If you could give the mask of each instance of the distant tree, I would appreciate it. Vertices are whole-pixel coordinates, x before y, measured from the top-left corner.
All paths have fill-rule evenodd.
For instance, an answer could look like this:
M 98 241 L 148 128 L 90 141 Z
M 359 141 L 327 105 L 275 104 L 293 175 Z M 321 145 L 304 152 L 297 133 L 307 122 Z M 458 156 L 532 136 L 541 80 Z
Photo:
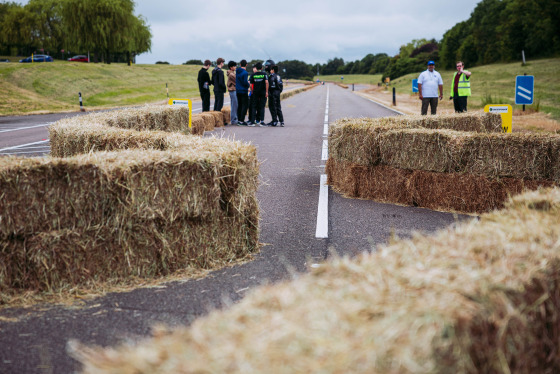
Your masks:
M 50 51 L 53 55 L 64 49 L 65 37 L 63 21 L 61 13 L 62 8 L 60 1 L 54 0 L 30 0 L 25 9 L 31 13 L 34 17 L 35 22 L 33 26 L 34 28 L 33 34 L 37 36 L 41 48 L 45 51 Z
M 285 79 L 311 79 L 314 75 L 314 71 L 313 66 L 302 61 L 298 60 L 288 60 L 284 61 L 279 61 L 277 65 L 279 66 L 279 74 Z
M 32 53 L 35 49 L 40 48 L 40 40 L 34 32 L 37 22 L 36 15 L 30 12 L 22 6 L 12 3 L 8 3 L 7 6 L 2 8 L 3 14 L 0 26 L 0 37 L 4 45 L 8 48 L 16 48 L 18 54 L 26 55 Z
M 344 60 L 341 58 L 337 58 L 335 57 L 334 59 L 330 59 L 326 62 L 328 63 L 322 67 L 321 72 L 322 75 L 328 75 L 339 74 L 339 69 L 340 67 L 344 68 Z
M 203 65 L 203 61 L 202 60 L 192 59 L 187 61 L 182 65 Z
M 160 64 L 169 65 L 170 63 L 166 61 L 158 61 L 154 64 Z
M 111 63 L 111 54 L 119 52 L 131 52 L 138 54 L 151 50 L 151 33 L 144 19 L 134 16 L 134 2 L 130 0 L 63 0 L 62 13 L 65 20 L 65 27 L 69 42 L 74 50 L 93 51 L 98 55 L 104 56 L 107 63 Z

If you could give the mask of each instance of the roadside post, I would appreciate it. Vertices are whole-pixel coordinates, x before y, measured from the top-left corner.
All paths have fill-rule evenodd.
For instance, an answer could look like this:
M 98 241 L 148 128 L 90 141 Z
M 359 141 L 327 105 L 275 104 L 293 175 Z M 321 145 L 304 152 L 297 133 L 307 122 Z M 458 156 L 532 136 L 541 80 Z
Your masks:
M 512 123 L 513 111 L 511 105 L 507 104 L 490 104 L 485 106 L 484 112 L 489 113 L 496 113 L 501 115 L 502 121 L 502 125 L 503 133 L 512 133 Z
M 529 105 L 533 104 L 534 98 L 534 76 L 529 76 L 526 75 L 522 76 L 517 76 L 515 86 L 515 105 L 523 105 L 523 111 L 525 111 L 525 105 Z
M 188 128 L 192 130 L 192 101 L 189 99 L 178 99 L 172 98 L 168 100 L 168 105 L 173 106 L 187 106 L 188 108 L 189 113 Z
M 166 87 L 167 97 L 169 100 L 169 96 L 168 83 L 166 83 Z
M 80 91 L 79 94 L 79 98 L 80 110 L 81 112 L 85 112 L 85 108 L 83 106 L 82 95 Z
M 392 92 L 393 93 L 392 97 L 393 101 L 393 106 L 396 106 L 396 89 L 394 86 Z

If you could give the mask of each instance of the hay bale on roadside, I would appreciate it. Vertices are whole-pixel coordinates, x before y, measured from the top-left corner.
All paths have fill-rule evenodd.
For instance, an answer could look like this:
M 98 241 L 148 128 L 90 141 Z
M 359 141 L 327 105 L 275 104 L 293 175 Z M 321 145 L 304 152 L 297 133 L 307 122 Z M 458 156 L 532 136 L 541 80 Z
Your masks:
M 212 114 L 209 112 L 205 112 L 200 114 L 204 121 L 204 130 L 207 131 L 212 131 L 215 129 L 216 125 L 216 117 Z
M 191 126 L 192 126 L 191 130 L 193 135 L 203 135 L 205 130 L 205 121 L 203 117 L 199 114 L 194 114 L 192 119 Z
M 223 127 L 225 123 L 224 116 L 224 114 L 220 111 L 209 111 L 208 113 L 214 116 L 215 122 L 215 127 Z
M 112 151 L 141 148 L 142 149 L 150 149 L 163 150 L 181 146 L 186 141 L 183 135 L 159 131 L 139 131 L 106 126 L 101 124 L 77 124 L 71 121 L 59 121 L 49 127 L 49 134 L 52 157 L 69 157 L 74 155 L 100 151 Z
M 372 199 L 380 202 L 393 203 L 407 205 L 413 205 L 414 203 L 411 190 L 408 186 L 412 171 L 394 168 L 380 165 L 373 167 L 369 167 L 336 160 L 330 157 L 326 166 L 326 171 L 328 178 L 327 183 L 337 192 L 349 197 L 368 199 Z
M 480 372 L 551 373 L 560 372 L 560 313 L 560 189 L 554 189 L 516 197 L 504 211 L 496 212 L 429 236 L 416 235 L 412 240 L 398 241 L 353 259 L 336 259 L 292 281 L 277 285 L 261 287 L 230 308 L 197 320 L 189 327 L 158 333 L 135 346 L 124 345 L 114 348 L 88 347 L 72 342 L 71 355 L 84 364 L 84 373 L 111 372 L 159 373 L 181 372 L 186 368 L 193 372 L 264 373 L 316 372 L 319 366 L 324 373 L 475 373 Z
M 231 107 L 225 107 L 221 109 L 221 111 L 223 115 L 223 119 L 225 123 L 231 123 Z
M 180 136 L 179 140 L 167 151 L 145 150 L 132 150 L 109 153 L 99 152 L 63 159 L 10 157 L 0 159 L 0 189 L 4 193 L 0 203 L 0 262 L 4 265 L 0 272 L 0 293 L 9 293 L 16 289 L 53 289 L 73 285 L 75 278 L 67 279 L 63 264 L 84 282 L 126 274 L 150 277 L 169 272 L 173 266 L 166 262 L 156 263 L 142 254 L 153 251 L 178 251 L 178 256 L 185 256 L 178 265 L 209 266 L 217 261 L 229 261 L 233 255 L 244 256 L 256 250 L 258 243 L 258 205 L 256 199 L 258 180 L 258 164 L 255 147 L 227 140 Z M 138 259 L 145 267 L 122 261 L 109 261 L 113 269 L 106 274 L 90 273 L 87 265 L 72 262 L 72 252 L 78 247 L 86 252 L 91 243 L 97 249 L 118 251 L 119 246 L 140 252 Z M 90 252 L 88 259 L 94 257 L 102 254 Z M 131 262 L 131 254 L 122 257 Z M 216 257 L 215 253 L 230 253 Z

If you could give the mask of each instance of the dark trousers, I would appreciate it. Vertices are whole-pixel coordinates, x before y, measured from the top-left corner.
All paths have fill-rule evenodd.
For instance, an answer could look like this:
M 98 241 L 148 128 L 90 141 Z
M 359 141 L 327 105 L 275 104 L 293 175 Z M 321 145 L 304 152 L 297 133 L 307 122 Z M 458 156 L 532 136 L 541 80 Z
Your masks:
M 239 122 L 244 122 L 245 120 L 245 116 L 247 115 L 249 100 L 248 93 L 237 93 L 238 104 L 237 117 Z
M 455 112 L 458 113 L 467 112 L 467 96 L 453 96 L 453 100 Z
M 205 112 L 210 111 L 210 90 L 201 89 L 200 94 L 202 101 L 202 112 Z
M 214 111 L 221 111 L 224 101 L 224 92 L 214 92 L 214 98 L 215 96 L 214 103 Z
M 284 122 L 283 114 L 282 111 L 280 98 L 281 94 L 280 91 L 274 91 L 269 94 L 269 107 L 272 119 L 272 122 Z
M 431 115 L 435 115 L 437 111 L 438 101 L 438 97 L 432 97 L 430 98 L 423 98 L 422 100 L 421 115 L 427 115 L 428 106 L 430 106 L 431 111 Z
M 251 100 L 252 105 L 251 109 L 251 113 L 254 121 L 264 121 L 265 110 L 266 102 L 267 100 L 265 95 L 258 95 L 253 93 Z

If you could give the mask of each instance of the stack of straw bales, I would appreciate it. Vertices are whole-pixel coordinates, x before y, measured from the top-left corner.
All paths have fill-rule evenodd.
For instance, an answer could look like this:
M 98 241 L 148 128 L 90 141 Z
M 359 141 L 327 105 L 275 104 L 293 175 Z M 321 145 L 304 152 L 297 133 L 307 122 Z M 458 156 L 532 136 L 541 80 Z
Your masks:
M 342 119 L 331 127 L 329 142 L 330 159 L 327 164 L 328 182 L 338 191 L 352 197 L 375 199 L 381 201 L 463 212 L 483 212 L 502 207 L 508 196 L 519 193 L 525 189 L 535 189 L 539 186 L 545 187 L 560 184 L 560 136 L 554 135 L 518 133 L 508 134 L 501 133 L 501 120 L 497 114 L 456 114 L 443 116 L 398 117 L 374 119 Z
M 85 116 L 70 120 L 65 120 L 51 126 L 52 153 L 65 158 L 31 158 L 9 157 L 0 159 L 0 282 L 0 301 L 21 290 L 55 291 L 107 281 L 118 281 L 133 276 L 146 278 L 163 276 L 184 268 L 213 268 L 247 256 L 258 249 L 258 206 L 256 198 L 259 168 L 255 148 L 249 145 L 222 139 L 196 137 L 160 131 L 137 131 L 90 122 Z M 115 122 L 129 128 L 130 122 Z M 120 114 L 111 113 L 112 118 L 123 118 Z
M 135 346 L 125 345 L 115 348 L 91 348 L 72 342 L 70 346 L 73 355 L 84 364 L 85 373 L 268 373 L 560 373 L 560 189 L 551 189 L 518 196 L 508 202 L 505 210 L 483 215 L 479 221 L 475 220 L 441 231 L 433 236 L 415 236 L 412 240 L 398 241 L 353 259 L 336 259 L 289 283 L 259 288 L 227 311 L 218 311 L 194 322 L 191 327 L 168 331 L 158 329 L 152 338 L 140 342 Z

